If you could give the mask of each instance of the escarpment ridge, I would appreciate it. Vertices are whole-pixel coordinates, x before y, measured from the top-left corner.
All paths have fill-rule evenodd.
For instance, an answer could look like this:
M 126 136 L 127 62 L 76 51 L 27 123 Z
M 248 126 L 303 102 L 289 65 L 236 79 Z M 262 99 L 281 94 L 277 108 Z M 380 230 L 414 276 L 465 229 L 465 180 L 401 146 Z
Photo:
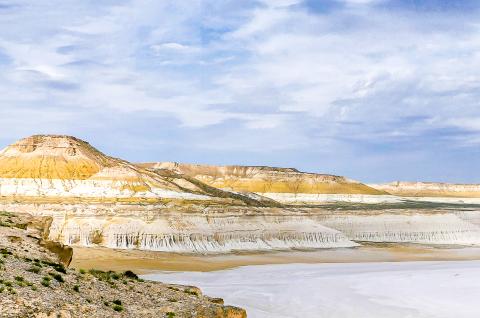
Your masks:
M 395 182 L 380 184 L 369 184 L 369 186 L 381 191 L 385 191 L 394 195 L 409 197 L 444 197 L 467 198 L 480 198 L 480 184 L 458 184 L 434 182 L 405 182 L 397 181 Z
M 173 172 L 160 174 L 154 171 L 137 166 L 123 160 L 107 156 L 86 142 L 71 136 L 53 135 L 36 135 L 21 140 L 0 151 L 0 197 L 7 198 L 12 197 L 35 201 L 64 202 L 69 198 L 76 202 L 83 199 L 88 201 L 92 199 L 107 201 L 123 200 L 128 202 L 172 200 L 203 201 L 213 201 L 225 204 L 251 205 L 262 204 L 248 197 L 225 192 L 202 184 L 196 180 L 191 180 Z
M 284 168 L 261 166 L 218 166 L 180 163 L 172 162 L 158 162 L 156 163 L 143 163 L 138 166 L 159 170 L 172 170 L 199 180 L 206 184 L 223 190 L 244 193 L 252 193 L 284 203 L 290 204 L 313 203 L 333 201 L 368 200 L 372 195 L 375 200 L 382 200 L 382 196 L 389 195 L 384 191 L 375 189 L 364 184 L 341 176 L 303 172 L 293 168 Z
M 390 194 L 390 188 L 376 188 L 339 176 L 301 172 L 292 168 L 280 168 L 257 166 L 215 166 L 182 164 L 167 162 L 135 164 L 105 155 L 87 143 L 71 136 L 39 135 L 24 139 L 0 151 L 0 210 L 52 217 L 48 239 L 71 245 L 193 253 L 225 253 L 241 250 L 266 250 L 318 248 L 353 247 L 366 242 L 403 242 L 429 244 L 480 245 L 480 213 L 474 199 L 457 198 L 448 204 L 423 197 L 406 197 Z

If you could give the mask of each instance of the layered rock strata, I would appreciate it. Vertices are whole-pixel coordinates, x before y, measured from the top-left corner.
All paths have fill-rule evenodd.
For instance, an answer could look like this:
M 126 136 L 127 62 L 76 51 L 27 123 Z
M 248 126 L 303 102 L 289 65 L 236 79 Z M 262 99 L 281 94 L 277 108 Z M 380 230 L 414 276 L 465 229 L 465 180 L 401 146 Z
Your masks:
M 409 197 L 436 197 L 465 198 L 473 198 L 480 199 L 480 184 L 454 184 L 430 182 L 396 182 L 381 184 L 370 184 L 371 187 L 395 195 Z
M 353 247 L 364 242 L 409 242 L 413 243 L 479 245 L 479 210 L 474 206 L 467 207 L 404 202 L 404 198 L 390 195 L 344 177 L 306 173 L 288 168 L 226 166 L 220 167 L 163 163 L 137 165 L 104 155 L 84 141 L 69 136 L 33 136 L 20 141 L 0 151 L 0 210 L 52 217 L 47 239 L 69 245 L 93 246 L 193 253 L 220 253 L 244 250 L 266 250 L 347 247 Z
M 287 204 L 311 204 L 327 202 L 357 202 L 368 203 L 393 202 L 398 199 L 388 195 L 385 191 L 378 190 L 356 181 L 340 176 L 302 172 L 292 168 L 281 168 L 261 166 L 217 166 L 177 163 L 169 162 L 139 164 L 139 166 L 157 170 L 168 170 L 187 175 L 214 187 L 228 191 L 240 193 L 251 193 Z
M 0 209 L 7 209 L 14 212 L 33 211 L 37 214 L 54 216 L 50 227 L 49 239 L 75 246 L 99 246 L 112 248 L 133 249 L 189 253 L 222 253 L 235 251 L 276 250 L 320 248 L 353 247 L 366 242 L 389 242 L 452 245 L 480 245 L 480 210 L 474 208 L 458 210 L 450 207 L 427 209 L 416 208 L 402 209 L 370 209 L 366 207 L 359 209 L 311 208 L 269 208 L 206 206 L 173 207 L 156 205 L 147 206 L 128 204 L 105 205 L 101 204 L 66 204 L 60 206 L 56 204 L 45 205 L 16 203 L 0 205 Z
M 172 172 L 167 174 L 159 174 L 153 171 L 136 166 L 126 161 L 107 156 L 83 141 L 69 136 L 39 135 L 23 139 L 9 146 L 0 152 L 0 198 L 15 198 L 23 201 L 48 202 L 64 202 L 69 200 L 75 202 L 82 200 L 90 201 L 94 200 L 106 202 L 116 201 L 139 202 L 152 202 L 169 200 L 206 201 L 222 202 L 226 204 L 251 204 L 255 205 L 260 203 L 247 197 L 219 190 L 202 184 L 198 181 L 192 181 Z

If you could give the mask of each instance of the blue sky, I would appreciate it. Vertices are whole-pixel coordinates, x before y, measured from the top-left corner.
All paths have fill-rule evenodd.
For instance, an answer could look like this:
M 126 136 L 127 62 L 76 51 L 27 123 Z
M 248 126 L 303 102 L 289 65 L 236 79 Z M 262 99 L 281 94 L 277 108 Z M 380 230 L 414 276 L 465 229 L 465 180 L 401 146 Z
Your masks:
M 367 182 L 414 180 L 480 183 L 480 1 L 404 0 L 365 0 L 161 1 L 130 1 L 0 0 L 0 145 L 4 146 L 20 138 L 37 133 L 71 134 L 87 140 L 106 153 L 133 161 L 173 161 L 215 164 L 243 164 L 297 167 L 302 170 L 344 175 Z

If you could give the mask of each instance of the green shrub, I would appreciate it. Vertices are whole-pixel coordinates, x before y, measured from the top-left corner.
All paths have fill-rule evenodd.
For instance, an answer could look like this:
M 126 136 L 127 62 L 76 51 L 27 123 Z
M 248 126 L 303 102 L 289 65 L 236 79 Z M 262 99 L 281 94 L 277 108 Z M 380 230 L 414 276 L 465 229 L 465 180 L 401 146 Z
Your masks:
M 9 251 L 7 250 L 9 249 L 3 248 L 1 250 L 0 248 L 0 253 L 5 256 L 6 255 L 12 255 L 13 253 Z
M 64 281 L 63 277 L 60 274 L 56 273 L 49 273 L 49 275 L 50 275 L 56 280 L 61 283 L 65 282 Z
M 27 271 L 37 274 L 39 274 L 41 270 L 41 267 L 39 267 L 36 265 L 32 266 L 31 268 L 27 269 Z
M 123 275 L 128 278 L 129 278 L 133 279 L 138 280 L 139 277 L 133 272 L 129 270 L 125 271 Z
M 123 306 L 119 305 L 115 305 L 112 307 L 114 311 L 119 312 L 123 311 L 124 310 Z
M 172 318 L 176 316 L 177 315 L 173 312 L 167 312 L 166 315 L 167 318 Z
M 121 300 L 117 300 L 119 299 L 113 301 L 113 303 L 117 305 L 122 305 L 122 304 Z
M 44 276 L 42 280 L 41 284 L 46 287 L 49 287 L 50 285 L 51 278 L 47 276 Z
M 80 286 L 78 285 L 74 285 L 73 290 L 77 292 L 81 291 L 80 290 Z

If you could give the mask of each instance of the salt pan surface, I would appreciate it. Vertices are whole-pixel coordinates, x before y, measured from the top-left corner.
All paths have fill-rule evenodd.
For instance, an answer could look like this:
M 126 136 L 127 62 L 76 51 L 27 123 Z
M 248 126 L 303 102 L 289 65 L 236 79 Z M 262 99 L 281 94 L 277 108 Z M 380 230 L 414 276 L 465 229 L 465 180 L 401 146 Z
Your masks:
M 398 318 L 412 317 L 431 318 L 461 318 L 480 317 L 480 261 L 456 261 L 449 262 L 360 263 L 340 264 L 299 264 L 248 266 L 229 270 L 203 273 L 199 272 L 158 273 L 143 276 L 144 278 L 172 283 L 189 284 L 199 286 L 207 295 L 223 297 L 228 304 L 232 304 L 245 308 L 250 318 L 314 317 L 343 318 L 381 317 Z

